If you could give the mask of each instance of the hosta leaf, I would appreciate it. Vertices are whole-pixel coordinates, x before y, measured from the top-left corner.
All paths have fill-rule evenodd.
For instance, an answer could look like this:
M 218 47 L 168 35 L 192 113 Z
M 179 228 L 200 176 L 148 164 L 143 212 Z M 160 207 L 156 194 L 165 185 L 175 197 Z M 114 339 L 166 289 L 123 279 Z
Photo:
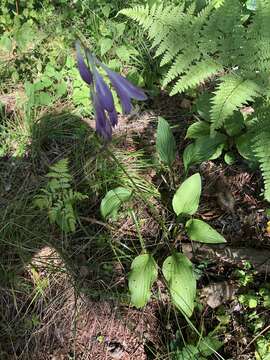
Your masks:
M 226 136 L 217 132 L 214 137 L 207 136 L 203 136 L 199 138 L 193 143 L 188 145 L 185 149 L 183 155 L 183 159 L 185 171 L 187 171 L 190 166 L 194 164 L 197 164 L 210 159 L 214 156 L 216 158 L 216 154 L 220 155 L 222 151 L 219 150 L 221 149 L 220 145 L 226 143 Z
M 252 146 L 251 146 L 255 135 L 254 132 L 250 131 L 249 131 L 244 134 L 236 138 L 236 146 L 238 151 L 242 157 L 248 160 L 255 162 L 257 162 L 257 159 L 253 150 Z
M 186 224 L 186 228 L 188 235 L 189 236 L 191 240 L 204 243 L 211 243 L 213 244 L 224 243 L 226 242 L 225 238 L 214 229 L 208 224 L 205 222 L 201 220 L 195 219 L 190 219 Z
M 199 121 L 195 123 L 194 123 L 191 125 L 189 127 L 186 134 L 186 138 L 196 139 L 201 137 L 202 136 L 210 135 L 210 127 L 209 123 L 203 121 Z
M 174 253 L 173 255 L 168 257 L 164 262 L 162 267 L 162 271 L 165 278 L 168 283 L 170 294 L 172 298 L 173 303 L 189 317 L 192 315 L 194 307 L 194 302 L 196 294 L 196 282 L 194 273 L 192 268 L 192 264 L 188 258 L 181 253 Z
M 160 158 L 163 163 L 169 166 L 171 166 L 175 159 L 176 155 L 176 146 L 174 137 L 169 124 L 168 123 L 164 118 L 160 117 L 159 116 L 158 123 L 156 145 L 156 147 L 157 151 Z
M 236 159 L 235 154 L 232 152 L 227 152 L 224 156 L 224 160 L 226 164 L 231 165 L 233 165 L 235 163 Z
M 128 189 L 121 187 L 119 187 L 109 191 L 102 200 L 101 203 L 100 207 L 101 213 L 104 218 L 112 217 L 113 218 L 115 217 L 122 203 L 123 203 L 129 200 L 132 194 L 132 192 Z
M 239 110 L 238 112 L 234 112 L 233 116 L 230 117 L 225 120 L 224 125 L 226 131 L 229 136 L 236 136 L 240 134 L 241 132 L 245 127 L 244 119 L 242 114 Z
M 144 254 L 136 257 L 133 261 L 131 267 L 131 271 L 129 274 L 128 282 L 131 295 L 131 303 L 138 308 L 142 307 L 146 304 L 149 299 L 151 295 L 151 288 L 154 282 L 157 278 L 157 265 L 152 255 L 148 254 Z
M 186 214 L 191 215 L 195 213 L 198 209 L 201 192 L 201 177 L 199 173 L 196 173 L 183 182 L 179 188 L 176 192 L 173 198 L 172 203 L 173 209 L 177 216 L 181 214 Z

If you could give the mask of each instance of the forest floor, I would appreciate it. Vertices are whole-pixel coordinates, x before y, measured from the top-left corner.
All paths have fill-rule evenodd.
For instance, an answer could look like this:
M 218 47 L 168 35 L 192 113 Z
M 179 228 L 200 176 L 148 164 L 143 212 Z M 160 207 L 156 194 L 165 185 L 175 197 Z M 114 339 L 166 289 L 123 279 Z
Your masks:
M 79 206 L 79 227 L 73 235 L 66 236 L 47 221 L 46 214 L 35 209 L 32 204 L 34 196 L 45 183 L 49 165 L 64 157 L 69 158 L 71 170 L 77 188 L 83 193 L 95 186 L 99 195 L 99 181 L 107 182 L 106 188 L 119 179 L 110 179 L 110 169 L 114 166 L 107 161 L 107 179 L 99 179 L 103 173 L 87 126 L 70 113 L 50 115 L 41 119 L 28 152 L 22 157 L 4 157 L 0 159 L 0 239 L 1 276 L 0 313 L 0 359 L 64 360 L 69 359 L 140 359 L 171 359 L 173 350 L 180 343 L 183 335 L 187 344 L 194 342 L 194 332 L 171 304 L 166 289 L 160 279 L 155 283 L 151 300 L 141 311 L 130 306 L 127 292 L 127 275 L 132 258 L 139 253 L 138 240 L 135 228 L 130 217 L 124 212 L 116 221 L 105 223 L 99 213 L 100 196 L 93 195 Z M 270 237 L 266 230 L 267 218 L 265 210 L 267 205 L 261 198 L 262 180 L 259 172 L 249 169 L 247 165 L 239 160 L 235 165 L 229 166 L 218 160 L 209 161 L 191 169 L 191 173 L 200 171 L 203 181 L 203 192 L 198 216 L 224 235 L 227 241 L 226 245 L 209 246 L 193 244 L 185 237 L 172 237 L 171 244 L 174 248 L 185 253 L 194 263 L 198 272 L 198 304 L 192 322 L 204 336 L 214 332 L 223 345 L 210 359 L 230 359 L 237 360 L 268 359 L 267 355 L 259 357 L 263 350 L 270 351 L 268 332 L 270 328 L 270 297 L 268 267 L 270 256 Z M 134 113 L 132 117 L 122 117 L 114 136 L 112 147 L 128 170 L 137 166 L 137 153 L 143 151 L 144 156 L 151 157 L 155 151 L 155 135 L 158 116 L 163 116 L 173 127 L 180 155 L 186 146 L 185 130 L 192 121 L 191 100 L 164 95 L 151 101 L 143 112 Z M 139 176 L 161 192 L 162 205 L 153 196 L 153 203 L 169 225 L 172 216 L 166 205 L 166 197 L 170 197 L 165 185 L 156 168 L 147 163 L 139 169 Z M 140 218 L 142 235 L 149 249 L 158 248 L 162 239 L 160 227 L 143 203 L 139 202 L 133 205 Z M 175 168 L 175 176 L 180 178 L 183 174 L 183 165 L 179 155 Z M 202 357 L 183 357 L 179 356 L 174 359 L 205 359 Z M 160 260 L 167 255 L 157 251 Z M 117 176 L 123 182 L 121 171 Z

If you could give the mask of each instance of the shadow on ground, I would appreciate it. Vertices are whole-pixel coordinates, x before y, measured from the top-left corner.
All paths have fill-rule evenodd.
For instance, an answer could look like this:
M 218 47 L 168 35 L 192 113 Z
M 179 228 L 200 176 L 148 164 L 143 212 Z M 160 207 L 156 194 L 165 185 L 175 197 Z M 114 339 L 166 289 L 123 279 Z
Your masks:
M 108 226 L 100 220 L 99 209 L 100 195 L 118 179 L 111 180 L 100 185 L 95 183 L 94 172 L 99 169 L 97 160 L 100 149 L 95 141 L 92 130 L 76 116 L 68 113 L 46 115 L 34 125 L 31 136 L 32 140 L 24 158 L 5 157 L 0 160 L 0 281 L 1 285 L 0 306 L 0 357 L 8 359 L 66 359 L 75 357 L 79 359 L 103 359 L 107 357 L 122 359 L 146 359 L 146 352 L 152 353 L 151 348 L 159 348 L 162 344 L 157 316 L 158 304 L 154 302 L 142 311 L 130 308 L 126 280 L 127 266 L 134 256 L 134 249 L 124 254 L 123 259 L 118 251 L 120 237 Z M 49 166 L 64 157 L 69 159 L 71 172 L 75 181 L 76 190 L 87 191 L 89 198 L 77 206 L 80 220 L 75 233 L 67 235 L 61 232 L 57 226 L 49 224 L 46 213 L 34 208 L 33 199 L 47 180 L 45 176 Z M 133 233 L 127 241 L 128 246 L 137 238 Z M 122 142 L 121 133 L 117 141 Z

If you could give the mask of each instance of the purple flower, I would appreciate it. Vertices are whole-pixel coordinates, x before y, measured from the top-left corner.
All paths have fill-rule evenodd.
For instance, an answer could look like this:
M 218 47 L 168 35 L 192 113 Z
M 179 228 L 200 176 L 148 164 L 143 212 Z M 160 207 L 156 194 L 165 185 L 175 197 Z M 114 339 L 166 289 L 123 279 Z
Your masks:
M 78 41 L 76 41 L 75 48 L 76 46 L 76 50 L 77 62 L 78 68 L 82 79 L 89 85 L 91 85 L 93 81 L 93 77 L 91 72 L 85 63 L 81 54 L 80 47 L 80 45 Z
M 142 101 L 147 99 L 147 97 L 143 91 L 139 88 L 130 83 L 128 80 L 119 74 L 111 70 L 106 66 L 104 64 L 100 63 L 100 64 L 104 69 L 108 75 L 109 78 L 121 102 L 122 108 L 124 114 L 129 114 L 131 111 L 132 107 L 131 103 L 131 99 L 140 100 Z
M 90 52 L 88 48 L 84 49 L 86 53 L 91 69 L 86 65 L 81 54 L 79 42 L 76 42 L 76 49 L 78 66 L 81 77 L 90 87 L 90 91 L 95 111 L 96 119 L 96 132 L 106 140 L 111 140 L 112 134 L 112 127 L 116 126 L 118 122 L 118 118 L 112 94 L 110 89 L 98 71 L 96 65 L 101 66 L 106 72 L 112 85 L 121 101 L 123 113 L 126 114 L 130 113 L 132 108 L 131 99 L 141 100 L 145 100 L 148 98 L 141 89 L 135 86 L 122 76 L 111 70 L 103 64 L 94 56 Z
M 111 91 L 108 86 L 105 82 L 102 77 L 94 67 L 94 73 L 93 71 L 94 78 L 95 90 L 98 95 L 99 99 L 99 101 L 102 107 L 109 112 L 113 112 L 115 108 L 113 98 Z
M 111 140 L 112 134 L 112 128 L 108 120 L 105 112 L 99 101 L 98 97 L 96 96 L 94 96 L 94 101 L 93 99 L 96 117 L 96 132 L 106 140 L 108 141 Z

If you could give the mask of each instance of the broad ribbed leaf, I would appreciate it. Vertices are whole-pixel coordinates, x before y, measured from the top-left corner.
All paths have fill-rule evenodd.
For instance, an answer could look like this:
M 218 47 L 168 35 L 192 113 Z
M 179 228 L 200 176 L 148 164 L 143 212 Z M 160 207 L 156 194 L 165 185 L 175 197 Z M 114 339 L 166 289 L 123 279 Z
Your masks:
M 201 192 L 201 177 L 199 173 L 196 173 L 183 182 L 179 188 L 176 192 L 173 198 L 172 203 L 173 209 L 177 216 L 181 214 L 186 214 L 191 215 L 195 213 L 198 209 Z
M 176 146 L 174 137 L 171 129 L 169 124 L 168 123 L 164 118 L 160 117 L 158 119 L 157 138 L 156 143 L 156 147 L 158 154 L 160 158 L 163 163 L 169 166 L 171 166 L 174 161 L 176 157 Z
M 101 213 L 104 218 L 113 217 L 115 217 L 122 203 L 123 203 L 129 200 L 132 194 L 133 193 L 129 190 L 122 187 L 119 187 L 109 191 L 102 200 L 101 203 L 100 207 Z
M 254 152 L 252 145 L 255 134 L 253 131 L 249 131 L 244 134 L 236 138 L 236 146 L 239 153 L 242 157 L 250 161 L 257 162 L 257 159 Z
M 144 254 L 136 257 L 133 261 L 131 267 L 131 271 L 129 274 L 128 282 L 129 288 L 131 295 L 131 303 L 138 308 L 143 307 L 147 302 L 150 298 L 151 294 L 151 288 L 154 282 L 157 278 L 157 265 L 152 255 L 148 254 Z
M 232 152 L 227 152 L 226 154 L 225 152 L 224 159 L 225 163 L 231 166 L 232 165 L 235 163 L 236 159 L 235 154 Z
M 201 220 L 195 219 L 190 219 L 186 224 L 186 228 L 188 235 L 189 236 L 191 240 L 204 243 L 211 243 L 213 244 L 224 243 L 226 242 L 225 238 L 214 229 L 208 224 L 205 222 Z
M 225 120 L 224 126 L 226 131 L 229 136 L 238 136 L 245 127 L 244 119 L 242 113 L 239 111 L 232 114 L 234 115 L 230 117 Z
M 221 144 L 225 144 L 227 138 L 224 134 L 216 133 L 214 137 L 207 136 L 203 136 L 199 138 L 193 143 L 188 145 L 185 149 L 183 155 L 183 159 L 185 171 L 187 171 L 190 166 L 196 164 L 203 162 L 212 158 L 217 158 L 217 155 L 220 155 L 222 151 L 220 151 L 221 147 Z
M 168 257 L 164 262 L 162 267 L 162 271 L 165 278 L 168 283 L 170 293 L 174 304 L 189 317 L 192 315 L 194 307 L 194 302 L 196 294 L 196 281 L 190 260 L 181 253 L 174 253 L 173 255 Z
M 186 138 L 195 139 L 199 138 L 203 136 L 209 136 L 210 134 L 210 127 L 209 123 L 202 121 L 198 121 L 189 126 L 189 127 L 187 131 L 185 139 Z

